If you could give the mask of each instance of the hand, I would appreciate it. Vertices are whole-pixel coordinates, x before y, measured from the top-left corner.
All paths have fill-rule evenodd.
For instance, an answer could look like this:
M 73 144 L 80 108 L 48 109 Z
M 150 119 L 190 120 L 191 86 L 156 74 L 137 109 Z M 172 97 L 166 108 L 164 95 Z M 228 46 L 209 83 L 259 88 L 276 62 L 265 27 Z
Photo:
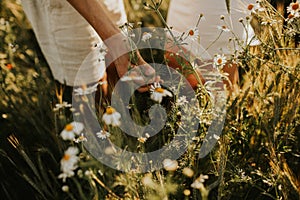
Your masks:
M 155 71 L 150 65 L 146 63 L 139 53 L 138 54 L 137 59 L 135 63 L 131 63 L 129 54 L 125 54 L 114 60 L 112 60 L 112 55 L 108 54 L 107 53 L 106 62 L 110 64 L 107 69 L 107 74 L 109 81 L 111 85 L 115 85 L 119 79 L 125 75 L 128 76 L 137 77 L 141 77 L 142 79 L 138 78 L 140 79 L 133 80 L 136 84 L 140 85 L 144 85 L 137 90 L 140 92 L 147 92 L 149 89 L 148 85 L 154 82 L 159 82 L 161 78 L 155 75 Z

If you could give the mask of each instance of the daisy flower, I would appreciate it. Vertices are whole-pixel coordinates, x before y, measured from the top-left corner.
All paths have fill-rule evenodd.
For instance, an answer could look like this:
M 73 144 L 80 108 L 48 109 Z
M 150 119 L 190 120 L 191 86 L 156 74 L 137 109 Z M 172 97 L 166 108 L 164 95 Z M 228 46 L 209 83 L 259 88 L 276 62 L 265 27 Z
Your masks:
M 96 136 L 101 139 L 105 139 L 109 137 L 110 137 L 110 133 L 106 131 L 102 130 L 98 132 L 97 131 Z
M 72 105 L 64 101 L 62 103 L 56 104 L 55 103 L 55 108 L 52 110 L 56 111 L 60 109 L 65 108 L 72 107 Z
M 87 139 L 82 132 L 79 137 L 75 138 L 74 141 L 76 143 L 86 142 L 87 140 Z
M 121 123 L 120 118 L 121 120 L 121 116 L 120 113 L 116 111 L 113 107 L 109 106 L 106 109 L 106 111 L 102 118 L 106 125 L 119 126 Z
M 300 10 L 299 1 L 294 2 L 290 3 L 290 4 L 287 8 L 287 13 L 289 13 L 292 15 L 290 16 L 296 17 L 300 17 Z
M 69 147 L 64 153 L 64 155 L 61 160 L 60 162 L 61 166 L 61 171 L 62 173 L 57 177 L 63 180 L 64 183 L 66 180 L 66 178 L 74 176 L 74 170 L 78 167 L 77 164 L 79 160 L 79 157 L 76 155 L 80 152 L 79 151 L 77 147 Z
M 230 30 L 227 26 L 223 25 L 221 26 L 217 26 L 218 29 L 224 32 L 230 32 Z
M 197 40 L 199 37 L 199 31 L 197 27 L 193 28 L 192 28 L 188 30 L 188 37 L 189 37 L 193 40 Z
M 142 37 L 142 41 L 146 42 L 148 40 L 152 37 L 152 34 L 148 32 L 144 32 Z
M 97 83 L 91 86 L 87 87 L 84 84 L 82 87 L 74 88 L 73 92 L 74 92 L 75 95 L 87 95 L 92 93 L 98 90 L 97 89 L 99 83 Z
M 260 6 L 260 2 L 255 3 L 257 4 L 249 4 L 247 7 L 247 8 L 250 12 L 251 13 L 256 14 L 257 12 L 261 12 L 265 10 L 264 8 Z
M 71 123 L 66 125 L 62 132 L 60 133 L 62 134 L 60 134 L 64 141 L 65 140 L 74 140 L 75 136 L 76 135 L 80 135 L 84 128 L 84 125 L 82 123 L 78 122 L 75 122 L 75 121 Z
M 227 60 L 226 61 L 226 56 L 218 54 L 218 56 L 217 54 L 214 58 L 214 62 L 213 64 L 214 68 L 218 69 L 222 69 L 225 64 L 226 64 Z
M 150 92 L 151 90 L 151 94 L 150 98 L 155 101 L 159 103 L 161 103 L 161 102 L 163 98 L 163 97 L 167 96 L 171 97 L 173 96 L 171 92 L 165 89 L 161 88 L 161 85 L 157 82 L 155 82 L 152 86 L 151 84 Z

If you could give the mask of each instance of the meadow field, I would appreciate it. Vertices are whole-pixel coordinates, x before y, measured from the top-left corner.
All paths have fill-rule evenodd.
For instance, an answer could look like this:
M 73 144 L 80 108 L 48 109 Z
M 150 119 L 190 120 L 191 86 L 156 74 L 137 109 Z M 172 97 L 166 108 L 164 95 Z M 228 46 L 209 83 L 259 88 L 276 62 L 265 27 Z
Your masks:
M 202 55 L 178 54 L 190 63 L 183 61 L 182 65 L 185 75 L 195 75 L 196 79 L 200 79 L 195 69 L 205 64 L 214 65 L 214 71 L 206 72 L 211 80 L 192 89 L 181 75 L 181 70 L 170 72 L 163 68 L 168 62 L 163 48 L 168 39 L 160 34 L 173 30 L 165 22 L 170 0 L 124 0 L 129 22 L 121 28 L 135 31 L 133 40 L 149 47 L 141 50 L 141 54 L 148 63 L 155 63 L 156 70 L 165 75 L 165 83 L 151 85 L 150 92 L 140 93 L 136 91 L 122 92 L 129 97 L 127 102 L 110 103 L 109 98 L 100 98 L 100 102 L 93 104 L 94 95 L 85 91 L 93 88 L 80 88 L 74 91 L 70 87 L 58 85 L 54 79 L 23 11 L 19 0 L 0 0 L 0 191 L 0 199 L 14 200 L 21 199 L 67 199 L 94 200 L 98 199 L 151 200 L 242 199 L 269 200 L 273 199 L 295 200 L 300 199 L 300 48 L 299 42 L 300 26 L 300 15 L 299 0 L 290 5 L 288 17 L 284 17 L 265 0 L 252 5 L 248 5 L 249 15 L 237 22 L 246 26 L 252 20 L 255 32 L 260 44 L 256 46 L 250 46 L 239 40 L 230 29 L 220 29 L 220 34 L 232 34 L 232 41 L 237 47 L 230 56 L 212 55 L 212 59 L 206 63 L 198 63 Z M 239 68 L 239 83 L 231 93 L 219 85 L 228 79 L 222 68 L 226 63 L 235 63 Z M 184 44 L 185 40 L 193 40 L 190 30 L 170 39 L 180 46 Z M 151 134 L 151 126 L 148 132 L 141 128 L 155 123 L 162 127 L 155 134 Z M 92 120 L 97 121 L 103 128 L 95 132 Z M 157 158 L 150 153 L 160 149 L 164 149 Z M 127 130 L 136 134 L 129 134 L 121 127 L 130 122 Z M 150 48 L 159 44 L 162 43 L 162 49 Z M 115 92 L 115 98 L 122 96 Z

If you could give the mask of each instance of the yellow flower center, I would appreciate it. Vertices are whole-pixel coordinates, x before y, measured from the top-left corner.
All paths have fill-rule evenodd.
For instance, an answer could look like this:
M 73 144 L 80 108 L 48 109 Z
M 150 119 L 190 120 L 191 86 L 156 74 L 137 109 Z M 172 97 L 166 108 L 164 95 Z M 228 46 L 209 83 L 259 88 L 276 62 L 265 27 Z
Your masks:
M 248 6 L 248 10 L 252 10 L 254 7 L 254 5 L 253 4 L 249 4 Z
M 189 30 L 189 35 L 193 36 L 194 35 L 194 31 L 193 30 Z
M 222 59 L 220 57 L 217 61 L 218 64 L 222 64 Z
M 109 114 L 111 114 L 115 112 L 115 109 L 111 107 L 107 107 L 106 109 L 106 113 Z
M 295 16 L 293 14 L 289 14 L 288 17 L 290 19 L 291 19 Z
M 65 154 L 63 157 L 63 160 L 67 161 L 72 157 L 68 154 Z
M 65 127 L 65 130 L 68 131 L 72 131 L 73 129 L 73 125 L 69 124 L 68 123 Z
M 164 92 L 164 89 L 162 88 L 155 88 L 155 92 L 162 93 Z
M 293 10 L 297 10 L 299 7 L 299 3 L 292 3 L 292 6 L 291 6 Z

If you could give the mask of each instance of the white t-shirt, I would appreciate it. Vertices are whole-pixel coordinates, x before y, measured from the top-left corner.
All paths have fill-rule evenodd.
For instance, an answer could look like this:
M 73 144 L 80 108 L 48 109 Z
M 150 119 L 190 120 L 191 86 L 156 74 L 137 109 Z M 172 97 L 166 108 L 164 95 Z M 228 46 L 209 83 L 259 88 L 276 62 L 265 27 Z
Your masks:
M 94 83 L 103 77 L 105 70 L 105 62 L 99 62 L 99 52 L 95 50 L 95 44 L 98 44 L 102 42 L 100 38 L 93 28 L 89 24 L 66 0 L 22 0 L 23 8 L 31 24 L 43 53 L 49 65 L 55 79 L 70 86 L 77 86 Z M 127 21 L 126 14 L 122 0 L 102 0 L 110 12 L 109 13 L 110 17 L 117 25 L 121 25 Z
M 198 26 L 200 38 L 200 45 L 205 49 L 207 48 L 208 53 L 212 56 L 218 53 L 229 54 L 239 47 L 233 45 L 229 40 L 231 38 L 236 37 L 243 41 L 245 29 L 239 21 L 240 18 L 243 18 L 246 25 L 245 17 L 249 14 L 247 8 L 248 4 L 255 3 L 255 0 L 231 0 L 230 11 L 229 15 L 228 13 L 225 0 L 171 0 L 167 17 L 167 24 L 173 28 L 173 30 L 181 32 L 186 32 L 190 29 L 196 26 L 200 14 L 204 14 Z M 224 25 L 233 32 L 228 32 L 224 31 L 218 39 L 221 31 L 220 28 Z M 219 19 L 222 14 L 224 16 L 224 20 Z M 235 36 L 231 33 L 235 33 Z

